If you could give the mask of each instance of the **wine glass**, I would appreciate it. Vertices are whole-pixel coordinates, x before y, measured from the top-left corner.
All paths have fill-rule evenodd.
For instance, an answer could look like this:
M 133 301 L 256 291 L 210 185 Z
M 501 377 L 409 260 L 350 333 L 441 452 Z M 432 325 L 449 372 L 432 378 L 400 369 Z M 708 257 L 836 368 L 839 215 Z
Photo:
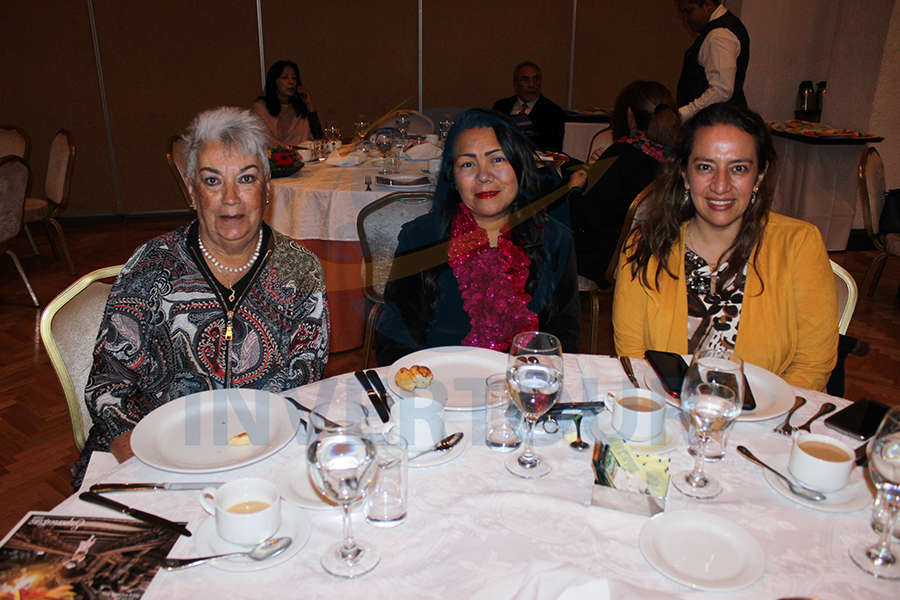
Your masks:
M 441 140 L 445 140 L 453 123 L 450 119 L 444 119 L 439 122 L 439 135 Z
M 872 480 L 876 487 L 879 495 L 877 506 L 882 512 L 883 517 L 880 538 L 875 544 L 862 544 L 850 549 L 850 556 L 854 563 L 863 570 L 877 577 L 889 579 L 900 579 L 900 561 L 897 554 L 893 552 L 891 546 L 893 530 L 900 507 L 900 407 L 893 407 L 886 415 L 875 434 L 867 445 L 868 464 Z
M 366 131 L 369 127 L 369 124 L 365 118 L 361 114 L 353 124 L 356 138 L 361 141 L 364 137 Z
M 520 477 L 531 479 L 543 477 L 551 472 L 551 467 L 532 451 L 533 433 L 535 422 L 556 403 L 563 386 L 563 360 L 560 340 L 551 334 L 535 331 L 518 333 L 513 339 L 509 352 L 507 371 L 507 383 L 511 396 L 524 415 L 527 425 L 527 435 L 522 453 L 507 460 L 506 467 L 511 473 Z
M 388 164 L 393 142 L 392 137 L 388 134 L 384 133 L 380 133 L 374 138 L 375 145 L 381 154 L 383 159 L 383 166 L 380 172 L 383 174 L 390 174 L 389 163 Z
M 340 577 L 353 578 L 371 570 L 380 562 L 380 556 L 370 545 L 353 537 L 351 529 L 350 507 L 353 502 L 361 499 L 377 474 L 375 446 L 369 435 L 363 433 L 362 424 L 351 419 L 348 425 L 327 424 L 323 416 L 314 412 L 310 414 L 308 432 L 307 459 L 311 467 L 309 471 L 316 488 L 327 498 L 339 504 L 342 510 L 343 522 L 343 540 L 331 546 L 321 558 L 321 565 L 326 572 Z
M 408 128 L 410 124 L 410 118 L 409 114 L 404 112 L 399 114 L 396 120 L 396 123 L 401 137 L 406 137 Z
M 696 498 L 707 499 L 717 497 L 722 491 L 721 484 L 704 473 L 704 458 L 709 440 L 711 436 L 730 427 L 741 412 L 743 393 L 743 361 L 733 353 L 725 350 L 709 350 L 696 353 L 684 379 L 681 394 L 681 410 L 682 422 L 688 431 L 689 438 L 698 440 L 699 446 L 695 455 L 694 470 L 677 472 L 672 479 L 673 485 L 684 494 Z

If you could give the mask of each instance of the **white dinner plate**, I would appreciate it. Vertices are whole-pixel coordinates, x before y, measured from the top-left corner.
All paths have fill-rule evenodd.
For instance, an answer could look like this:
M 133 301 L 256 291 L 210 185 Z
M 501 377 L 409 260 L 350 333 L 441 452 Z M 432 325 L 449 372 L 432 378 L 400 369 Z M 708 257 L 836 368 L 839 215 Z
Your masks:
M 854 466 L 846 486 L 834 492 L 821 492 L 826 496 L 824 501 L 816 502 L 793 494 L 784 482 L 768 470 L 763 469 L 763 474 L 767 482 L 773 489 L 786 498 L 804 506 L 821 511 L 838 513 L 853 512 L 872 507 L 874 499 L 866 483 L 862 467 Z M 773 467 L 793 481 L 799 483 L 791 474 L 788 469 L 789 454 L 783 454 L 769 462 Z
M 675 581 L 696 589 L 716 591 L 737 590 L 750 585 L 762 576 L 765 568 L 765 559 L 762 547 L 755 538 L 744 529 L 727 519 L 707 512 L 695 511 L 672 511 L 660 513 L 648 520 L 641 529 L 639 540 L 640 550 L 647 561 L 660 572 Z
M 740 421 L 760 421 L 775 418 L 783 415 L 793 406 L 795 395 L 792 387 L 777 375 L 753 364 L 745 362 L 744 367 L 745 375 L 750 385 L 757 407 L 752 411 L 744 412 L 736 419 Z M 662 395 L 673 406 L 680 407 L 680 401 L 666 393 L 657 375 L 650 369 L 644 372 L 644 383 L 649 389 Z
M 256 462 L 277 452 L 293 438 L 300 423 L 298 412 L 287 399 L 280 395 L 261 390 L 232 388 L 200 392 L 179 398 L 159 407 L 139 421 L 132 434 L 130 442 L 135 455 L 144 463 L 162 470 L 185 473 L 206 473 L 229 470 Z M 233 446 L 228 444 L 229 439 L 245 431 L 251 439 L 250 446 Z
M 506 372 L 507 355 L 496 351 L 480 348 L 464 346 L 449 346 L 422 350 L 409 354 L 399 359 L 390 366 L 387 381 L 391 391 L 401 397 L 427 397 L 441 402 L 447 411 L 461 411 L 482 410 L 485 405 L 485 380 L 489 375 Z M 405 390 L 396 385 L 395 376 L 402 367 L 408 368 L 414 365 L 427 366 L 432 371 L 433 381 L 428 388 L 417 388 L 412 391 Z
M 425 172 L 412 174 L 400 173 L 395 173 L 387 175 L 375 175 L 375 185 L 393 189 L 419 190 L 430 189 L 434 186 L 434 179 Z
M 310 521 L 302 509 L 282 501 L 282 524 L 272 537 L 288 536 L 293 540 L 290 546 L 282 553 L 261 561 L 254 560 L 248 557 L 235 557 L 219 559 L 209 562 L 211 566 L 227 571 L 242 572 L 262 570 L 281 564 L 295 556 L 304 546 L 308 540 L 312 529 Z M 196 532 L 196 546 L 197 556 L 246 551 L 250 547 L 234 544 L 221 538 L 216 531 L 215 518 L 211 515 L 201 525 Z
M 663 454 L 686 445 L 682 434 L 684 430 L 678 418 L 666 418 L 665 423 L 665 430 L 661 439 L 644 442 L 634 442 L 626 440 L 627 444 L 635 451 Z M 590 433 L 595 441 L 601 441 L 605 438 L 614 437 L 623 437 L 611 426 L 611 413 L 607 410 L 603 410 L 590 420 Z

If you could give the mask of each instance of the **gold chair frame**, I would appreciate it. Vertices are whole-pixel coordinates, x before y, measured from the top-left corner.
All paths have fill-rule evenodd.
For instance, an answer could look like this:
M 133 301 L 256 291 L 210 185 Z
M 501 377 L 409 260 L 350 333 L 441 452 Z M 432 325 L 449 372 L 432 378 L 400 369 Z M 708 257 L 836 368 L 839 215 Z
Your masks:
M 71 376 L 53 334 L 53 321 L 59 311 L 71 301 L 94 283 L 104 279 L 118 276 L 124 265 L 116 265 L 95 270 L 83 276 L 64 290 L 45 307 L 40 320 L 40 335 L 54 370 L 58 378 L 68 406 L 74 442 L 79 451 L 84 448 L 87 432 L 85 428 L 82 407 L 84 390 L 77 391 L 74 387 Z M 84 341 L 93 345 L 95 338 L 89 338 Z M 90 333 L 85 331 L 86 337 Z
M 830 265 L 835 277 L 835 282 L 838 287 L 838 295 L 840 307 L 840 316 L 838 328 L 840 334 L 845 335 L 847 331 L 857 303 L 858 295 L 858 290 L 856 282 L 850 273 L 841 266 L 832 260 L 830 260 Z

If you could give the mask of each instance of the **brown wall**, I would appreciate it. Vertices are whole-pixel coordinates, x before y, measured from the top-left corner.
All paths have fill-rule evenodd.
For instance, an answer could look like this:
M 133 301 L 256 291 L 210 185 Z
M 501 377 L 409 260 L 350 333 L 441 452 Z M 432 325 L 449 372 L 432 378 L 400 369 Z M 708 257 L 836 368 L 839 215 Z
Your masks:
M 185 207 L 164 160 L 165 144 L 201 109 L 226 104 L 247 106 L 261 92 L 255 0 L 185 2 L 173 0 L 146 2 L 93 0 L 123 213 L 180 209 Z M 110 214 L 118 212 L 90 32 L 87 2 L 43 0 L 39 2 L 9 2 L 0 25 L 0 56 L 6 69 L 0 97 L 0 123 L 18 124 L 32 136 L 33 191 L 40 192 L 50 137 L 59 126 L 71 129 L 78 148 L 69 215 Z M 285 57 L 298 62 L 305 85 L 312 91 L 323 124 L 333 123 L 349 134 L 357 115 L 371 120 L 405 99 L 408 107 L 417 106 L 417 0 L 338 0 L 328 3 L 262 0 L 266 63 Z M 424 107 L 490 106 L 496 99 L 511 94 L 511 70 L 519 60 L 532 59 L 543 67 L 545 94 L 564 107 L 567 101 L 571 18 L 570 1 L 519 0 L 503 2 L 423 0 Z M 674 86 L 682 55 L 691 38 L 677 18 L 672 0 L 648 0 L 633 3 L 620 0 L 581 0 L 577 11 L 574 107 L 611 106 L 618 90 L 632 78 L 652 78 Z

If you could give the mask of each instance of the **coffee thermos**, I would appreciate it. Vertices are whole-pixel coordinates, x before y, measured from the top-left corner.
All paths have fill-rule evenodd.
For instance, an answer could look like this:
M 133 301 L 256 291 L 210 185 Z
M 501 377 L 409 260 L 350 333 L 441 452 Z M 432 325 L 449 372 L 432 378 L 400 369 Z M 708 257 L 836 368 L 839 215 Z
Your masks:
M 824 97 L 827 91 L 827 84 L 824 80 L 819 82 L 814 90 L 812 80 L 804 80 L 799 84 L 795 109 L 795 118 L 802 120 L 814 122 L 819 122 L 821 118 L 821 113 L 824 101 Z

